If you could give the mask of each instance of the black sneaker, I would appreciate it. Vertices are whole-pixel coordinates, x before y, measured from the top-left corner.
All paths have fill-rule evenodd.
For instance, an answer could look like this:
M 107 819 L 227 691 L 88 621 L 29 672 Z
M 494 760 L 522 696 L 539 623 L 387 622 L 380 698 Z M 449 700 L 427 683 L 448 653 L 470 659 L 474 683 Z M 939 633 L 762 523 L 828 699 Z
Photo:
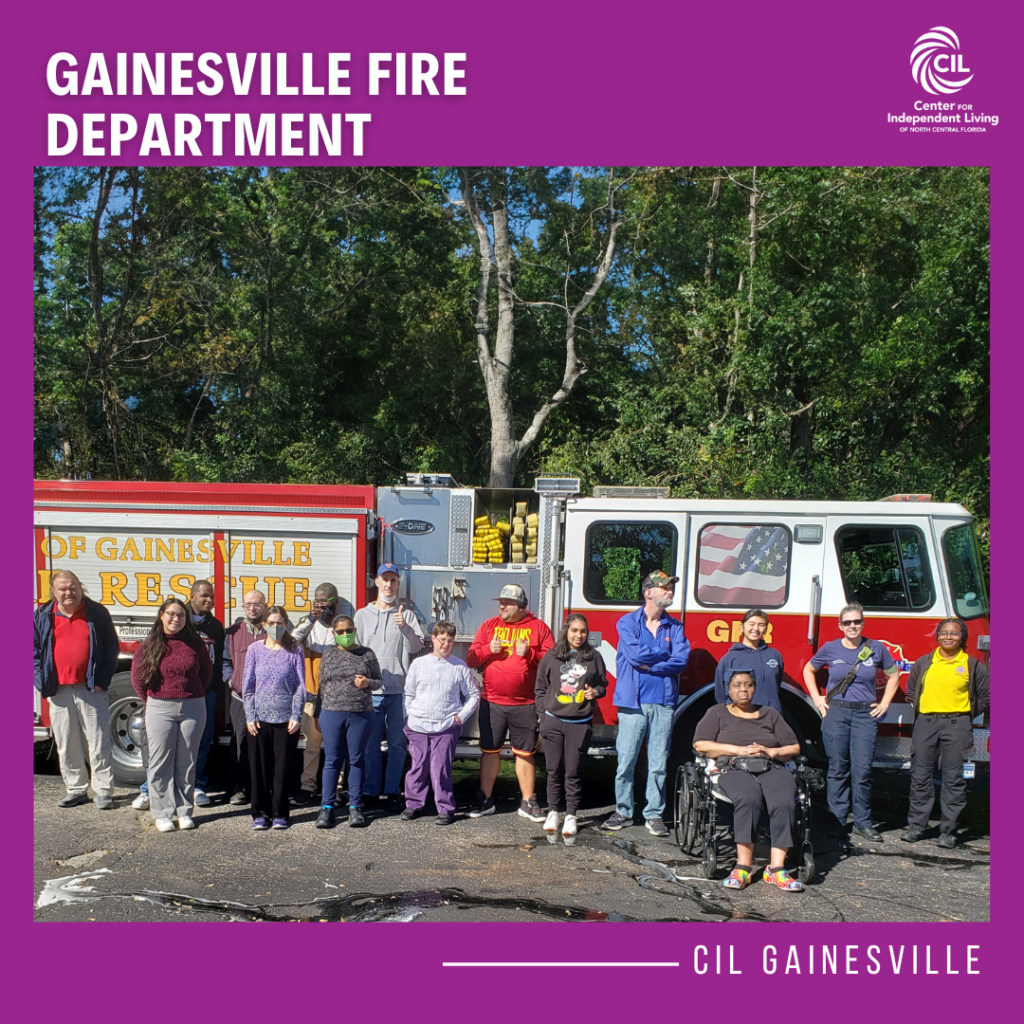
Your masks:
M 315 827 L 319 829 L 328 829 L 335 827 L 335 815 L 334 808 L 330 806 L 323 806 L 315 822 Z
M 366 819 L 359 807 L 350 806 L 349 811 L 348 823 L 350 827 L 365 827 L 367 823 Z
M 669 837 L 669 831 L 662 820 L 659 818 L 646 819 L 645 825 L 646 829 L 653 835 L 659 838 L 665 838 Z
M 296 806 L 301 807 L 309 806 L 315 802 L 319 802 L 320 798 L 320 794 L 315 791 L 300 790 L 300 792 L 291 798 L 291 803 Z
M 535 794 L 527 800 L 522 800 L 518 810 L 518 815 L 529 819 L 535 822 L 544 822 L 546 819 L 546 814 L 540 807 Z
M 915 826 L 908 826 L 901 835 L 901 841 L 909 843 L 915 843 L 922 839 L 923 833 L 923 829 Z
M 468 813 L 469 818 L 477 818 L 488 815 L 494 814 L 496 810 L 493 797 L 484 797 L 481 793 L 476 804 L 472 807 Z
M 403 807 L 403 800 L 400 794 L 386 794 L 382 799 L 388 810 L 395 812 L 401 811 Z
M 956 837 L 951 833 L 941 833 L 936 841 L 937 846 L 946 849 L 954 849 L 956 845 Z
M 247 804 L 250 802 L 249 796 L 243 792 L 239 791 L 232 795 L 229 800 L 229 804 L 235 806 L 239 806 Z
M 446 826 L 451 824 L 455 821 L 455 817 L 454 813 L 449 813 L 445 814 L 439 814 L 435 819 L 435 824 L 439 826 Z
M 632 820 L 615 812 L 600 826 L 603 830 L 616 831 L 620 830 L 625 827 L 632 825 Z
M 401 811 L 400 816 L 401 820 L 410 821 L 420 816 L 420 810 L 417 808 L 411 808 L 407 807 Z
M 69 793 L 58 801 L 57 807 L 68 808 L 89 802 L 89 797 L 84 791 L 80 793 Z

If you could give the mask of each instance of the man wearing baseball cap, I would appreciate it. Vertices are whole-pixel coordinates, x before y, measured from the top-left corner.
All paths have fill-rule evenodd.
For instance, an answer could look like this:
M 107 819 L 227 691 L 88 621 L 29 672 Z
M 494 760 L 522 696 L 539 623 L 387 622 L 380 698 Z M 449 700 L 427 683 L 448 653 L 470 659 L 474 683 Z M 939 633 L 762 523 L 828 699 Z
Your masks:
M 671 739 L 673 713 L 679 693 L 679 675 L 688 662 L 689 644 L 680 621 L 665 613 L 673 599 L 678 578 L 656 569 L 642 583 L 643 607 L 622 617 L 617 624 L 618 640 L 616 663 L 616 683 L 613 700 L 618 712 L 617 752 L 618 764 L 615 782 L 616 810 L 604 823 L 604 828 L 615 831 L 632 824 L 634 808 L 634 770 L 643 741 L 647 741 L 648 774 L 644 814 L 646 829 L 658 838 L 670 835 L 662 819 L 665 807 L 666 765 Z
M 527 610 L 528 599 L 522 587 L 511 583 L 502 588 L 498 597 L 498 614 L 481 625 L 468 651 L 467 665 L 481 671 L 483 683 L 479 714 L 481 762 L 480 791 L 476 805 L 468 814 L 474 818 L 495 813 L 492 791 L 500 768 L 500 754 L 507 732 L 515 759 L 516 773 L 523 798 L 517 814 L 541 823 L 546 819 L 536 796 L 535 750 L 539 739 L 534 689 L 538 663 L 555 642 L 546 625 Z
M 401 811 L 402 776 L 408 743 L 404 730 L 404 689 L 406 676 L 414 655 L 424 649 L 423 634 L 414 613 L 398 601 L 400 574 L 396 566 L 390 562 L 379 565 L 375 580 L 378 595 L 375 601 L 355 613 L 354 621 L 360 643 L 373 651 L 380 665 L 383 682 L 382 688 L 373 691 L 373 712 L 367 741 L 363 795 L 368 801 L 380 802 L 381 796 L 390 810 Z M 386 775 L 383 771 L 381 740 L 386 736 L 388 747 Z

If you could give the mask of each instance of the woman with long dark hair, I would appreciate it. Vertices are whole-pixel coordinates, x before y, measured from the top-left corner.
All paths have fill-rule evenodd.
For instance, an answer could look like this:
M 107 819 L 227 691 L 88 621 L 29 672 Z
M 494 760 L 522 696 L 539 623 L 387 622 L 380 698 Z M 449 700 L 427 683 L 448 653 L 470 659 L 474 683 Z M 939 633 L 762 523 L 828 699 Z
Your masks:
M 197 756 L 206 720 L 205 694 L 212 681 L 212 663 L 204 642 L 195 629 L 185 601 L 172 597 L 162 604 L 150 633 L 140 646 L 133 660 L 131 676 L 134 689 L 145 702 L 145 724 L 149 750 L 147 775 L 151 813 L 157 829 L 164 833 L 174 829 L 173 817 L 177 815 L 179 828 L 187 830 L 196 827 L 192 817 Z
M 973 718 L 983 714 L 989 709 L 989 673 L 987 667 L 967 654 L 968 626 L 963 620 L 954 617 L 942 620 L 936 628 L 937 649 L 914 661 L 906 686 L 906 698 L 915 708 L 912 742 L 910 804 L 907 827 L 900 838 L 907 842 L 918 842 L 927 828 L 935 797 L 933 778 L 937 762 L 941 759 L 942 775 L 940 796 L 941 808 L 940 833 L 937 842 L 940 847 L 953 848 L 956 842 L 954 829 L 967 800 L 967 788 L 961 765 L 973 749 Z
M 577 834 L 577 813 L 580 801 L 582 769 L 592 732 L 593 711 L 596 700 L 605 694 L 607 686 L 605 666 L 600 654 L 589 644 L 589 624 L 583 614 L 573 613 L 568 616 L 553 648 L 546 653 L 538 666 L 535 693 L 546 762 L 548 815 L 542 828 L 553 836 L 558 831 L 559 813 L 564 801 L 565 817 L 562 829 L 563 837 L 570 838 Z
M 289 763 L 297 749 L 301 719 L 305 698 L 305 664 L 302 646 L 293 639 L 288 631 L 289 619 L 283 606 L 272 605 L 266 608 L 261 619 L 266 636 L 253 642 L 246 652 L 242 684 L 242 696 L 249 736 L 248 747 L 252 785 L 251 808 L 254 831 L 269 829 L 283 830 L 289 827 L 289 805 L 286 786 Z

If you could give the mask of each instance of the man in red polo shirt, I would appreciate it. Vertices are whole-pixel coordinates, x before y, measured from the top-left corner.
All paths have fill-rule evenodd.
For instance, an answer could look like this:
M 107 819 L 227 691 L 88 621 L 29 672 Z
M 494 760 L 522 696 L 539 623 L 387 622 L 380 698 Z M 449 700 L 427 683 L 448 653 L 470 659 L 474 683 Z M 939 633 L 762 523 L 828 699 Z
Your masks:
M 68 794 L 57 805 L 68 808 L 88 801 L 87 788 L 91 780 L 97 808 L 104 810 L 113 807 L 112 755 L 108 727 L 107 689 L 118 662 L 119 639 L 109 614 L 103 606 L 85 597 L 80 581 L 72 572 L 55 572 L 50 583 L 55 601 L 35 611 L 34 685 L 49 702 L 52 733 L 58 749 L 61 771 Z

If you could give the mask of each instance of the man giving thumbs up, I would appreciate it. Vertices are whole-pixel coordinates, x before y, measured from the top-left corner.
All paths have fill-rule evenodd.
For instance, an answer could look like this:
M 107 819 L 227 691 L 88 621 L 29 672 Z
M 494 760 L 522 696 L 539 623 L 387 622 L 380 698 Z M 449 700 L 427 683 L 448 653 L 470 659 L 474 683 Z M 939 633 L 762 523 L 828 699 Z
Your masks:
M 365 802 L 381 801 L 383 773 L 383 797 L 390 809 L 396 812 L 402 810 L 401 785 L 408 743 L 404 731 L 404 682 L 413 655 L 423 649 L 423 635 L 414 613 L 398 603 L 399 572 L 392 563 L 384 563 L 379 567 L 375 581 L 379 596 L 373 603 L 357 611 L 354 618 L 359 642 L 373 651 L 381 667 L 383 686 L 373 692 L 373 714 L 366 753 L 363 792 Z M 381 740 L 386 735 L 388 749 L 386 774 L 382 772 Z

